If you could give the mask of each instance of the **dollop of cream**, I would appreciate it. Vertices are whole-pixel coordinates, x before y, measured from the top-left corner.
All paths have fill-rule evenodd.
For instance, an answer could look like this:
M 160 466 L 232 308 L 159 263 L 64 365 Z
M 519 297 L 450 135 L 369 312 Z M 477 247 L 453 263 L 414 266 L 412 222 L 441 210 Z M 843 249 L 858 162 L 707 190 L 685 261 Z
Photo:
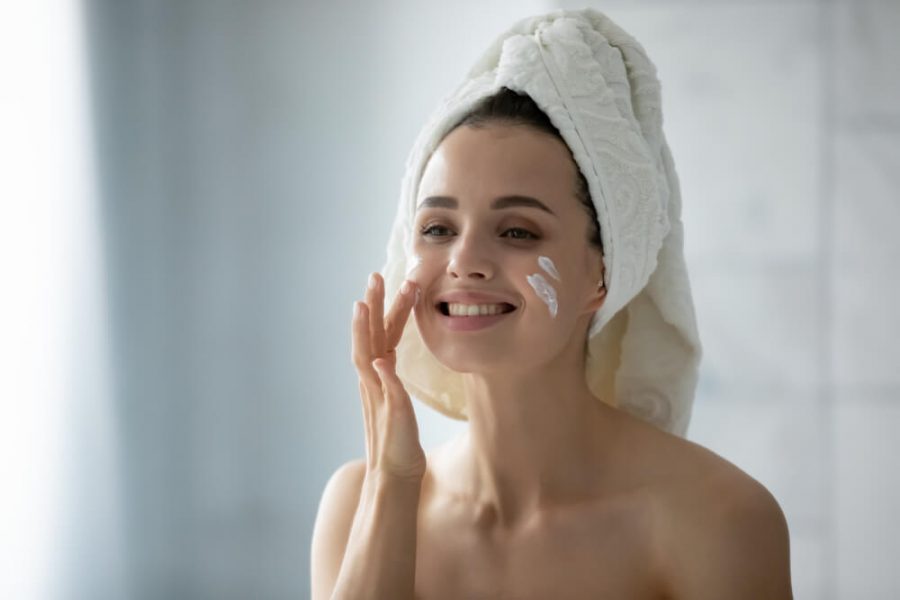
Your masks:
M 549 257 L 545 256 L 538 256 L 538 262 L 539 266 L 557 281 L 561 280 L 559 273 L 555 266 L 553 262 Z

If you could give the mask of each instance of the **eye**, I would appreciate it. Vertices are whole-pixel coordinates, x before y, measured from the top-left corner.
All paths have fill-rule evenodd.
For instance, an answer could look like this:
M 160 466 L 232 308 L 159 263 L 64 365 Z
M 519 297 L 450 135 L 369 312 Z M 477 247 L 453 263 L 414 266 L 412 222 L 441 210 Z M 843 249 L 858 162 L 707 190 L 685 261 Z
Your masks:
M 515 228 L 510 228 L 504 231 L 504 235 L 510 232 L 517 232 L 517 235 L 512 236 L 512 239 L 525 240 L 535 240 L 540 239 L 540 237 L 528 230 L 522 228 L 514 227 Z
M 441 230 L 445 230 L 450 231 L 447 227 L 440 225 L 430 225 L 425 227 L 420 230 L 421 235 L 428 237 L 446 237 L 445 235 L 441 235 L 429 233 L 436 229 Z

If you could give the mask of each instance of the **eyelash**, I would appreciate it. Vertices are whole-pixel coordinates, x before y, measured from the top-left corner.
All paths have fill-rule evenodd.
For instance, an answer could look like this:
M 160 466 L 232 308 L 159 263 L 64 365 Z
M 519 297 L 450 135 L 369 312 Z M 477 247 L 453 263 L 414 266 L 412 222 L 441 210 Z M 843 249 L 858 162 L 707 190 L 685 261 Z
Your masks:
M 505 230 L 504 233 L 511 231 L 517 231 L 526 233 L 529 237 L 519 237 L 509 238 L 519 241 L 530 241 L 539 240 L 540 236 L 526 229 L 519 227 L 513 227 Z M 426 237 L 447 237 L 445 236 L 434 236 L 429 234 L 428 232 L 435 228 L 450 229 L 442 225 L 430 225 L 420 229 L 420 234 Z

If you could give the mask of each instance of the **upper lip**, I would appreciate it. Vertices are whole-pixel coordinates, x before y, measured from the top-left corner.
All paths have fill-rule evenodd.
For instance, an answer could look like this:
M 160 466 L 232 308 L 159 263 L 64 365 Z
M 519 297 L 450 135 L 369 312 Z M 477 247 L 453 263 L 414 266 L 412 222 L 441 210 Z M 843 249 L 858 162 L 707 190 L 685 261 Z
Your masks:
M 444 292 L 437 296 L 436 300 L 437 304 L 442 302 L 453 303 L 476 304 L 499 304 L 506 303 L 516 307 L 516 303 L 508 297 L 498 294 L 490 292 L 475 290 L 467 290 L 462 289 Z

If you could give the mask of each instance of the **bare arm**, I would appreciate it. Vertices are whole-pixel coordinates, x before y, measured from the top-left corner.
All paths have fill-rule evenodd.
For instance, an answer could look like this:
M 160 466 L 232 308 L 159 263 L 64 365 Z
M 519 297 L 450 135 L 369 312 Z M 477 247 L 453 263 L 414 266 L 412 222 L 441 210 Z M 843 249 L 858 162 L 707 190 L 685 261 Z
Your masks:
M 350 534 L 345 556 L 332 598 L 344 600 L 393 598 L 413 600 L 414 595 L 417 516 L 420 492 L 420 482 L 395 480 L 390 482 L 376 476 L 364 482 L 360 502 Z
M 359 460 L 345 463 L 332 475 L 322 495 L 313 535 L 311 558 L 312 599 L 384 597 L 399 598 L 413 596 L 408 584 L 414 583 L 417 513 L 420 487 L 414 482 L 365 480 L 365 461 Z
M 337 469 L 326 485 L 320 501 L 314 527 L 311 549 L 311 583 L 313 600 L 326 600 L 331 598 L 344 557 L 350 532 L 361 494 L 362 483 L 365 475 L 365 460 L 357 460 L 346 463 Z
M 419 442 L 417 425 L 411 401 L 395 371 L 394 349 L 415 301 L 415 287 L 400 295 L 387 317 L 383 317 L 383 280 L 377 275 L 364 303 L 356 302 L 353 324 L 353 360 L 360 377 L 359 386 L 366 432 L 366 460 L 353 461 L 340 467 L 330 479 L 322 496 L 313 536 L 311 562 L 313 600 L 413 599 L 414 595 L 417 517 L 421 485 L 425 472 L 425 455 Z

